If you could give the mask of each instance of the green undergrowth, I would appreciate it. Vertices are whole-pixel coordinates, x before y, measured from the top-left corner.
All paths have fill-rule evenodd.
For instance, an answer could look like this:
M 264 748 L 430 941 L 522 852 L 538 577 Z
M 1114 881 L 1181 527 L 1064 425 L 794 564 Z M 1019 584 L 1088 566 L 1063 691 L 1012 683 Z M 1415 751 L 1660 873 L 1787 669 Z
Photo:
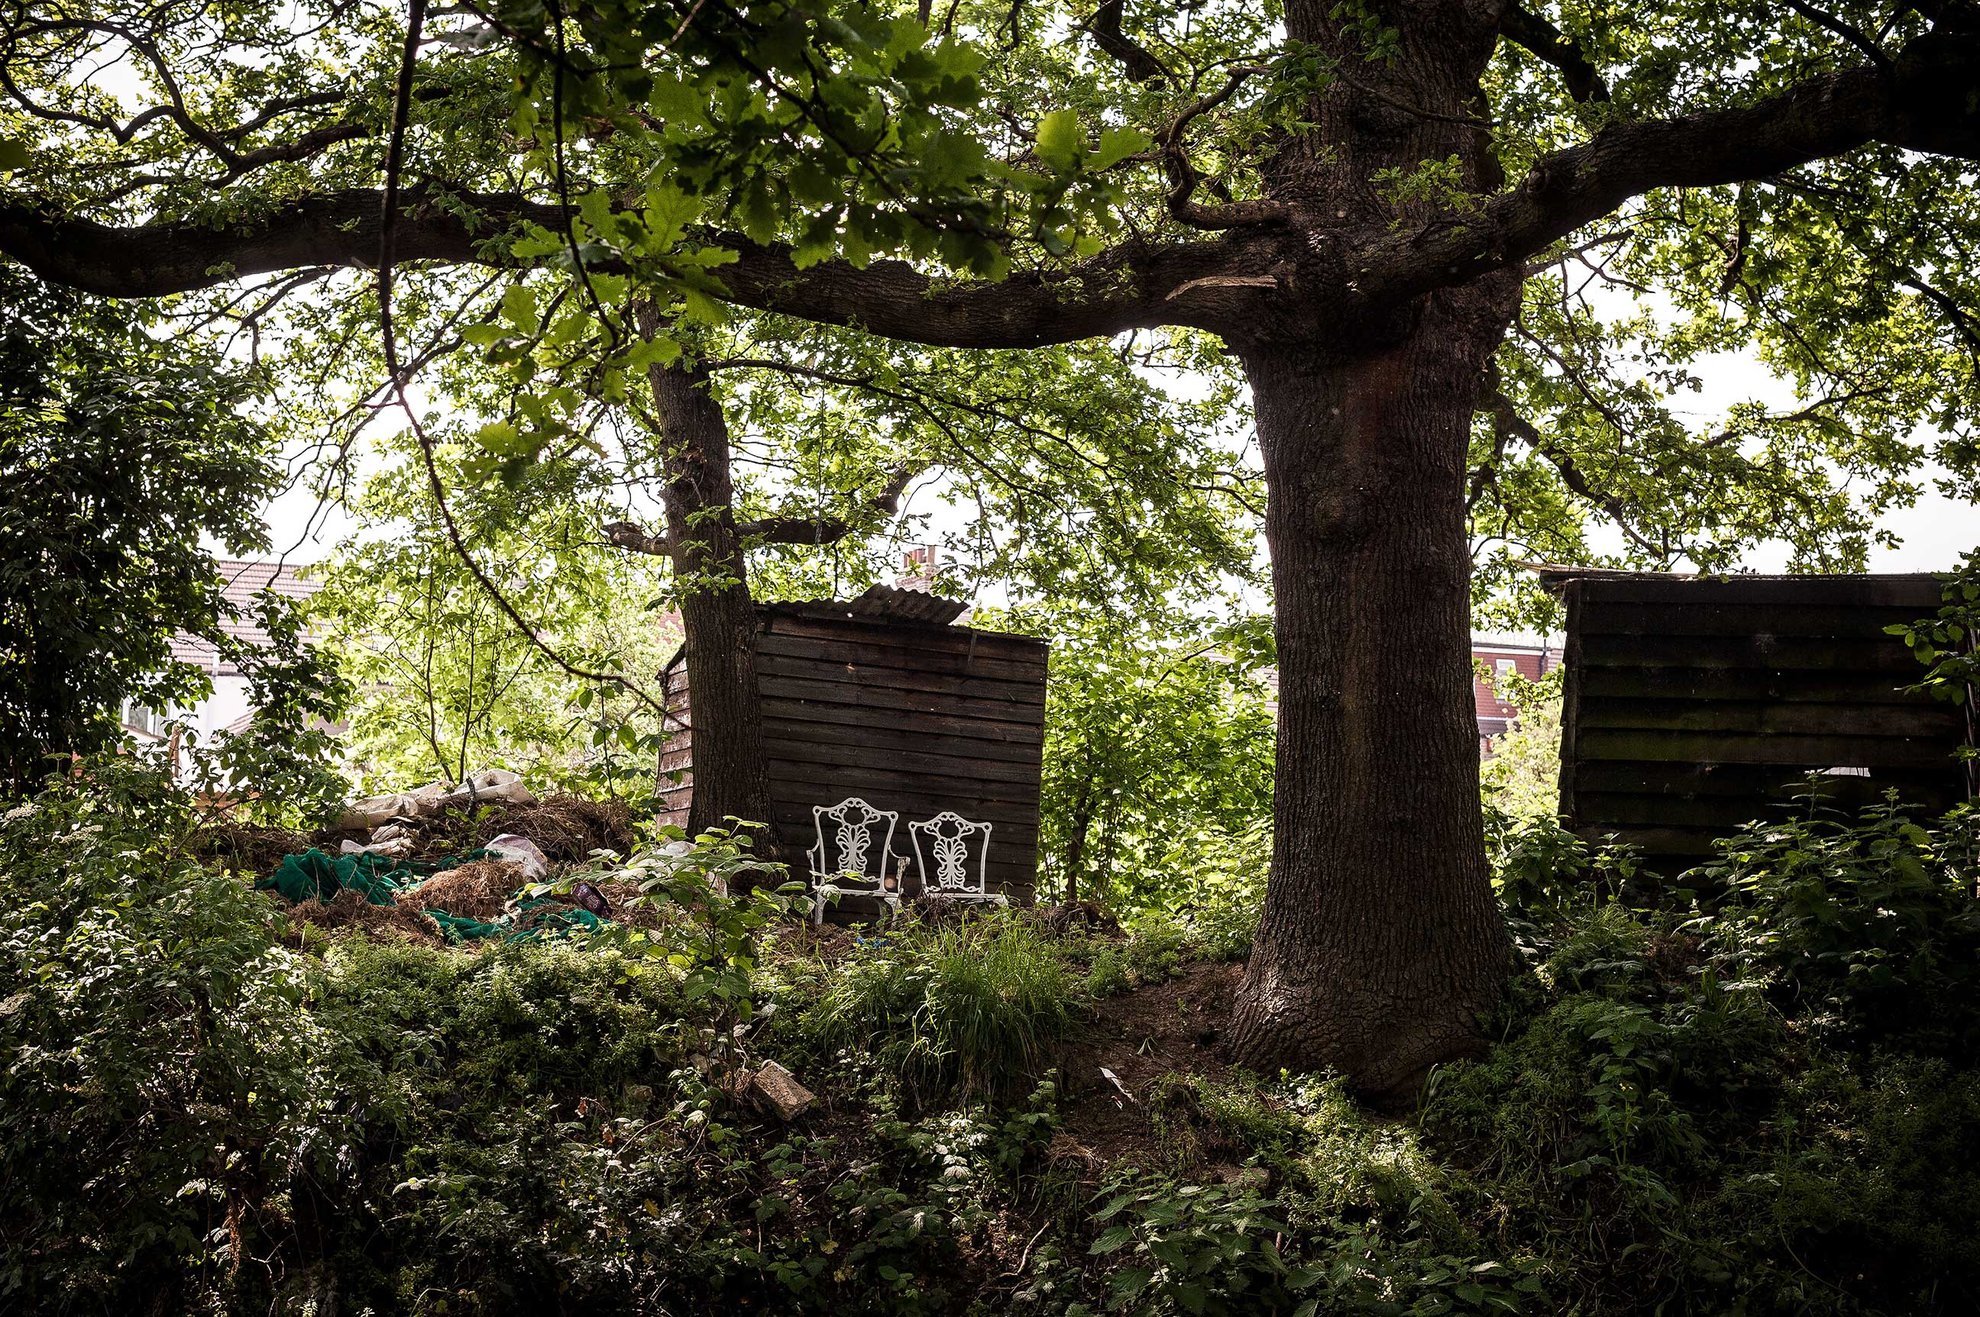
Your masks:
M 894 931 L 830 955 L 813 953 L 784 896 L 705 900 L 706 878 L 740 864 L 737 840 L 710 833 L 682 860 L 640 855 L 617 874 L 648 885 L 660 917 L 643 931 L 467 953 L 302 930 L 263 897 L 191 857 L 187 804 L 157 783 L 103 776 L 0 812 L 0 1310 L 32 1312 L 479 1313 L 569 1312 L 1170 1313 L 1968 1313 L 1980 1302 L 1980 1085 L 1971 819 L 1927 827 L 1890 808 L 1750 830 L 1697 883 L 1716 903 L 1650 913 L 1604 899 L 1606 865 L 1551 829 L 1496 833 L 1504 900 L 1521 959 L 1481 1060 L 1440 1069 L 1409 1119 L 1374 1116 L 1328 1077 L 1174 1072 L 1097 1126 L 1062 1048 L 1192 962 L 1230 954 L 1204 927 L 1245 927 L 1239 909 L 1194 922 L 1145 919 L 1121 939 L 1015 913 Z M 774 1058 L 819 1098 L 795 1124 L 766 1120 L 736 1095 L 736 1076 Z

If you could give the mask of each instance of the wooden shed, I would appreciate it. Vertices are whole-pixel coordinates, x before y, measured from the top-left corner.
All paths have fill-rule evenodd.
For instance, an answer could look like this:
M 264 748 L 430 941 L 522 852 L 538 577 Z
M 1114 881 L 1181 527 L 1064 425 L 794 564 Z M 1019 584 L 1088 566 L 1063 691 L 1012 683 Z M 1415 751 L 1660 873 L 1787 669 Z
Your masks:
M 1937 813 L 1970 796 L 1974 786 L 1955 752 L 1972 739 L 1971 710 L 1904 690 L 1923 676 L 1923 666 L 1884 627 L 1931 616 L 1940 605 L 1940 580 L 1929 575 L 1690 578 L 1658 574 L 1591 573 L 1549 568 L 1540 573 L 1567 605 L 1560 809 L 1574 832 L 1591 839 L 1613 834 L 1645 851 L 1649 869 L 1670 876 L 1712 854 L 1712 842 L 1751 820 L 1782 816 L 1808 774 L 1820 774 L 1823 793 L 1843 808 L 1856 808 L 1895 788 L 1903 801 Z
M 906 824 L 947 810 L 992 825 L 988 882 L 1017 900 L 1031 900 L 1036 880 L 1047 647 L 1041 639 L 954 625 L 966 605 L 924 592 L 876 586 L 856 600 L 764 604 L 757 606 L 756 664 L 763 709 L 773 827 L 789 853 L 800 854 L 816 840 L 812 808 L 855 796 L 901 816 L 894 850 L 910 855 Z M 685 824 L 693 793 L 692 700 L 682 654 L 676 654 L 663 672 L 670 727 L 680 720 L 661 753 L 663 819 Z

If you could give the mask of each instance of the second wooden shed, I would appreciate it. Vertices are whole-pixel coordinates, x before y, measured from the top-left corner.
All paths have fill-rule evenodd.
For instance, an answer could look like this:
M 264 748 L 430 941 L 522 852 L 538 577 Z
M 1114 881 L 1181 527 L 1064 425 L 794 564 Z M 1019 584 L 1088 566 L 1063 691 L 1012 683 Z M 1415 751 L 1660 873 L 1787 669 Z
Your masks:
M 877 585 L 855 600 L 763 604 L 757 607 L 756 664 L 763 711 L 773 825 L 786 852 L 799 856 L 816 840 L 812 810 L 853 796 L 900 815 L 895 852 L 911 855 L 906 825 L 948 811 L 993 825 L 988 866 L 989 886 L 1023 902 L 1032 898 L 1036 880 L 1047 648 L 1042 639 L 954 625 L 967 606 L 929 593 Z M 663 820 L 685 824 L 693 793 L 692 698 L 681 653 L 663 671 L 671 734 L 661 756 Z
M 1751 820 L 1781 817 L 1812 773 L 1836 806 L 1853 809 L 1894 790 L 1905 803 L 1936 814 L 1969 797 L 1973 785 L 1956 752 L 1972 740 L 1971 709 L 1906 692 L 1925 672 L 1906 646 L 1883 629 L 1935 614 L 1942 583 L 1929 575 L 1692 578 L 1658 574 L 1597 573 L 1565 568 L 1542 570 L 1543 581 L 1562 595 L 1567 613 L 1560 808 L 1570 827 L 1590 840 L 1612 835 L 1641 849 L 1651 869 L 1669 876 L 1712 855 L 1712 842 Z

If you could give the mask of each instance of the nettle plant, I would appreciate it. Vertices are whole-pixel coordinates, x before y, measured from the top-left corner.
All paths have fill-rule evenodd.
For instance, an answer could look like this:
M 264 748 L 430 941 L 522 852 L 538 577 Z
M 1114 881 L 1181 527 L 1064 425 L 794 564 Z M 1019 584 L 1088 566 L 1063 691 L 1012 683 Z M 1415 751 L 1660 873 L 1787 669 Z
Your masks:
M 1887 627 L 1885 632 L 1899 637 L 1927 667 L 1927 675 L 1910 690 L 1953 702 L 1974 702 L 1980 683 L 1980 547 L 1968 553 L 1959 568 L 1945 577 L 1941 608 L 1933 617 Z
M 1315 1274 L 1290 1270 L 1279 1252 L 1287 1227 L 1277 1219 L 1277 1205 L 1242 1187 L 1130 1181 L 1092 1216 L 1104 1228 L 1089 1249 L 1094 1256 L 1120 1255 L 1122 1263 L 1110 1279 L 1110 1303 L 1119 1310 L 1216 1314 L 1283 1310 L 1292 1295 L 1315 1284 Z M 1310 1300 L 1297 1309 L 1302 1317 L 1318 1310 Z
M 626 973 L 637 976 L 656 963 L 681 976 L 682 993 L 690 1008 L 699 1012 L 698 1024 L 715 1044 L 725 1047 L 753 1016 L 758 945 L 764 928 L 794 912 L 808 913 L 809 901 L 800 883 L 774 884 L 787 867 L 753 853 L 752 823 L 731 818 L 732 828 L 709 828 L 691 836 L 678 825 L 655 826 L 648 842 L 623 861 L 610 855 L 554 885 L 566 893 L 579 881 L 633 883 L 640 891 L 634 902 L 661 913 L 661 923 L 650 929 L 619 923 L 610 934 L 627 951 Z

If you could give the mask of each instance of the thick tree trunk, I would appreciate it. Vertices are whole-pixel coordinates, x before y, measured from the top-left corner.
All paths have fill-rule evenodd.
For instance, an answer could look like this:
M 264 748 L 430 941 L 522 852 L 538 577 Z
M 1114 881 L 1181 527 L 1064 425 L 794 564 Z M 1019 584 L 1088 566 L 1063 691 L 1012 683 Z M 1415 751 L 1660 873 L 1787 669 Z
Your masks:
M 1468 548 L 1463 505 L 1468 433 L 1482 367 L 1507 324 L 1512 287 L 1504 282 L 1438 296 L 1394 345 L 1365 356 L 1272 347 L 1246 351 L 1270 496 L 1266 522 L 1276 596 L 1280 699 L 1273 871 L 1257 940 L 1239 995 L 1233 1042 L 1241 1059 L 1264 1070 L 1338 1068 L 1371 1100 L 1405 1101 L 1432 1065 L 1471 1052 L 1509 966 L 1506 937 L 1486 873 L 1478 798 L 1477 741 L 1470 697 Z
M 693 712 L 693 789 L 688 822 L 689 831 L 725 825 L 730 817 L 763 824 L 771 822 L 766 752 L 755 658 L 756 616 L 748 585 L 747 566 L 735 525 L 727 421 L 702 372 L 655 366 L 649 372 L 663 453 L 665 517 L 684 635 L 685 662 Z M 775 859 L 773 835 L 759 838 L 758 851 Z

